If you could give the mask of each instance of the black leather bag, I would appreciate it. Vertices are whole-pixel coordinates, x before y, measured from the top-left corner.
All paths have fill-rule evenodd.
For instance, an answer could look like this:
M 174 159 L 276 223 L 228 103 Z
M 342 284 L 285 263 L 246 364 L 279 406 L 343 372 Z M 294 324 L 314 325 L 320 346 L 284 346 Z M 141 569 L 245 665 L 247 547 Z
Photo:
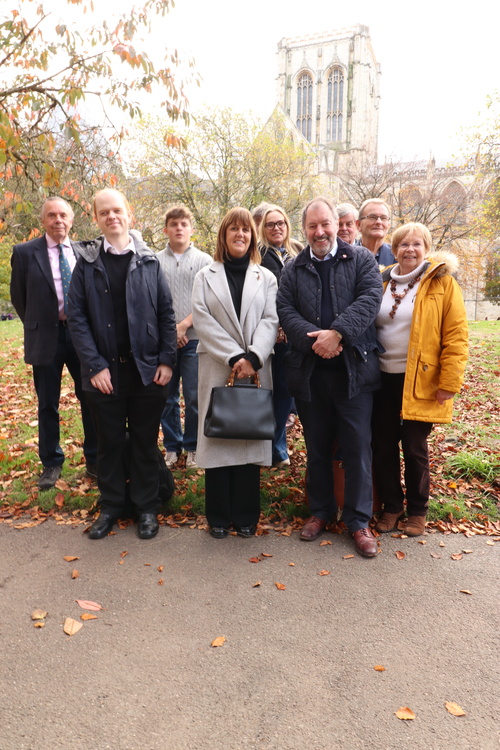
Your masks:
M 230 377 L 225 386 L 212 388 L 208 410 L 204 422 L 204 435 L 211 438 L 253 440 L 268 440 L 274 438 L 275 428 L 272 395 L 271 390 L 261 388 L 258 375 L 253 376 L 254 383 L 234 383 L 234 373 Z

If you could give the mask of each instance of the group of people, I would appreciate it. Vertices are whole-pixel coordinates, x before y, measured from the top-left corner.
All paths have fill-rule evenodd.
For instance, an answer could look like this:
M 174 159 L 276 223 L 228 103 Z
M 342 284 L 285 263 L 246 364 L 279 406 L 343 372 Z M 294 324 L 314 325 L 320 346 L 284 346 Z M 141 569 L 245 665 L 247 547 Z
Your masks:
M 61 198 L 48 198 L 41 210 L 45 236 L 13 248 L 11 299 L 24 324 L 26 361 L 32 364 L 39 407 L 40 490 L 55 485 L 64 459 L 59 440 L 58 406 L 63 363 L 67 364 L 82 406 L 87 472 L 97 476 L 101 496 L 99 516 L 88 533 L 95 540 L 108 534 L 123 508 L 127 491 L 138 514 L 138 536 L 147 539 L 158 533 L 158 428 L 161 421 L 168 466 L 176 464 L 182 450 L 186 451 L 186 468 L 205 468 L 206 515 L 212 537 L 222 539 L 233 529 L 244 538 L 254 535 L 260 514 L 260 466 L 288 466 L 286 421 L 294 407 L 303 425 L 307 454 L 306 488 L 310 514 L 299 535 L 303 541 L 316 540 L 336 514 L 332 458 L 340 453 L 345 470 L 343 518 L 357 551 L 366 558 L 377 555 L 377 544 L 370 527 L 375 486 L 383 507 L 375 529 L 390 532 L 402 521 L 406 496 L 406 534 L 423 533 L 429 497 L 429 465 L 427 439 L 433 423 L 450 421 L 453 397 L 461 388 L 467 355 L 467 322 L 460 288 L 453 277 L 457 259 L 449 253 L 433 253 L 431 235 L 425 226 L 413 222 L 396 228 L 390 245 L 385 242 L 391 223 L 389 206 L 380 199 L 368 199 L 358 210 L 348 203 L 335 208 L 327 197 L 313 198 L 304 208 L 301 218 L 306 247 L 291 238 L 290 221 L 282 207 L 266 203 L 251 213 L 241 206 L 230 210 L 221 222 L 213 257 L 192 246 L 193 216 L 185 206 L 170 207 L 164 220 L 168 246 L 156 256 L 130 227 L 131 211 L 125 196 L 116 190 L 102 190 L 94 198 L 94 217 L 103 235 L 96 241 L 72 243 L 68 238 L 73 218 L 71 207 Z M 262 386 L 273 390 L 276 430 L 273 440 L 229 440 L 205 436 L 203 425 L 213 387 L 224 385 L 230 375 L 243 382 L 259 373 Z M 180 380 L 185 404 L 184 430 L 180 418 Z M 404 458 L 404 490 L 401 483 L 400 442 Z

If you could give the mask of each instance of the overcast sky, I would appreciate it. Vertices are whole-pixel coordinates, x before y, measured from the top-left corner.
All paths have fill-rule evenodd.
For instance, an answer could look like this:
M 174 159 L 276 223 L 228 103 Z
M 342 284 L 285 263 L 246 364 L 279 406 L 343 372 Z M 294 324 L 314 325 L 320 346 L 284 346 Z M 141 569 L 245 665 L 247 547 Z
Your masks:
M 277 44 L 281 38 L 345 28 L 360 23 L 369 26 L 374 51 L 382 70 L 379 134 L 379 161 L 392 154 L 410 159 L 414 157 L 427 158 L 431 152 L 439 159 L 446 159 L 459 152 L 460 129 L 477 123 L 487 95 L 499 88 L 498 32 L 499 8 L 490 0 L 477 0 L 473 3 L 452 3 L 448 0 L 422 0 L 413 3 L 388 0 L 376 2 L 328 3 L 323 0 L 254 0 L 247 4 L 232 0 L 179 0 L 167 23 L 167 43 L 173 43 L 182 54 L 195 56 L 198 71 L 204 78 L 201 89 L 190 95 L 192 106 L 197 107 L 206 102 L 254 112 L 266 120 L 276 104 Z
M 253 0 L 249 3 L 233 0 L 176 0 L 176 7 L 163 19 L 155 20 L 153 33 L 146 43 L 146 51 L 154 57 L 155 49 L 177 49 L 182 57 L 195 57 L 196 69 L 203 79 L 200 88 L 193 88 L 189 94 L 191 109 L 200 109 L 205 103 L 215 106 L 229 106 L 238 111 L 251 111 L 265 121 L 276 106 L 277 46 L 279 39 L 349 28 L 359 23 L 369 27 L 374 51 L 382 71 L 379 131 L 379 162 L 392 155 L 398 159 L 427 158 L 432 153 L 440 162 L 460 153 L 461 129 L 480 123 L 487 95 L 499 88 L 498 34 L 499 8 L 493 0 L 477 0 L 472 3 L 453 3 L 448 0 L 423 0 L 403 3 L 399 0 L 381 0 L 377 2 L 329 3 L 324 0 Z M 95 3 L 96 13 L 111 21 L 112 9 L 122 13 L 134 0 L 108 0 L 102 4 Z M 45 0 L 45 6 L 54 8 L 54 18 L 63 11 L 67 18 L 71 8 L 57 0 Z M 145 99 L 145 110 L 155 108 L 152 98 Z

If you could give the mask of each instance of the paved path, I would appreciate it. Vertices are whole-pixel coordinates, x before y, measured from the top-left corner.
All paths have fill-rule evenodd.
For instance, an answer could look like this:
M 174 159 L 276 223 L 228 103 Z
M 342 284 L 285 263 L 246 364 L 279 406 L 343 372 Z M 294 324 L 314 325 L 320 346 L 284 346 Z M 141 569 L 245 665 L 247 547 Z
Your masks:
M 133 527 L 94 543 L 80 531 L 49 522 L 21 532 L 0 524 L 0 631 L 2 654 L 0 664 L 0 750 L 352 750 L 497 750 L 499 746 L 499 652 L 498 583 L 500 567 L 500 543 L 489 546 L 485 537 L 426 535 L 424 546 L 415 539 L 382 538 L 382 552 L 376 559 L 342 558 L 353 551 L 348 536 L 325 535 L 331 546 L 300 542 L 297 535 L 215 541 L 200 530 L 162 528 L 155 541 L 139 541 Z M 79 620 L 78 598 L 99 602 L 106 609 L 70 638 L 61 627 L 67 615 Z M 49 612 L 44 629 L 34 629 L 29 615 L 38 606 Z M 459 719 L 446 712 L 444 701 L 456 701 L 467 713 Z M 405 705 L 417 714 L 414 721 L 400 721 L 393 713 Z M 263 552 L 273 555 L 255 565 L 248 559 Z M 449 556 L 464 549 L 474 550 L 456 562 Z M 219 649 L 209 644 L 220 635 L 227 640 Z M 78 555 L 77 562 L 64 562 L 63 555 Z M 77 567 L 81 577 L 71 581 L 72 568 Z M 397 560 L 395 550 L 405 551 L 405 560 Z M 373 670 L 374 664 L 386 666 L 384 673 Z M 284 583 L 287 589 L 279 591 L 274 582 Z M 317 575 L 326 568 L 331 575 Z

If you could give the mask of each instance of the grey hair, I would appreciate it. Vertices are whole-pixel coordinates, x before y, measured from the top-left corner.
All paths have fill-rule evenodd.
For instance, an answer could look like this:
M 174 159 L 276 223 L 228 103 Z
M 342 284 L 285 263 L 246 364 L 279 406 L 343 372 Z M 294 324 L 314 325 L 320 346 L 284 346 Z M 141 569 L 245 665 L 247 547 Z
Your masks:
M 337 206 L 337 211 L 339 219 L 348 214 L 352 214 L 354 220 L 358 220 L 359 213 L 357 209 L 352 204 L 348 203 L 343 203 Z

